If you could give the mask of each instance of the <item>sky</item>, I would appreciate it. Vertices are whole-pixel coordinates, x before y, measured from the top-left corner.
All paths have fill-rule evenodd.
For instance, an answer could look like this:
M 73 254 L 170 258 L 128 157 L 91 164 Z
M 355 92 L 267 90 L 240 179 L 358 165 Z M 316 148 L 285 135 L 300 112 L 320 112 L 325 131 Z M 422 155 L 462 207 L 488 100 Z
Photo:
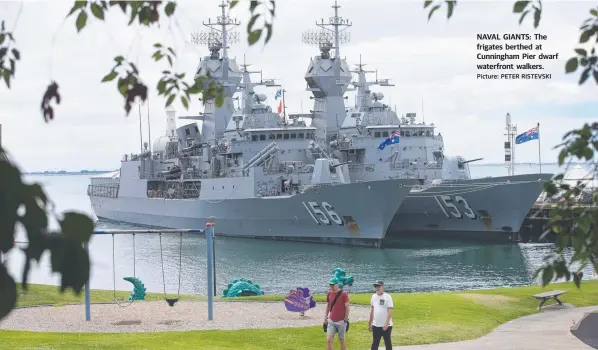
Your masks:
M 371 0 L 339 0 L 341 17 L 351 20 L 350 41 L 341 46 L 340 54 L 352 66 L 362 61 L 368 70 L 378 70 L 378 78 L 390 78 L 394 87 L 374 87 L 373 91 L 383 93 L 385 102 L 402 114 L 416 111 L 418 121 L 433 122 L 443 136 L 446 155 L 460 155 L 468 159 L 483 157 L 485 162 L 502 162 L 504 154 L 505 115 L 509 112 L 520 133 L 540 123 L 540 139 L 516 146 L 516 162 L 537 162 L 539 143 L 543 162 L 555 162 L 559 151 L 554 149 L 566 131 L 598 119 L 598 86 L 591 78 L 582 87 L 577 84 L 579 73 L 564 74 L 564 64 L 578 46 L 579 28 L 596 2 L 564 1 L 544 1 L 542 21 L 538 29 L 533 28 L 531 15 L 519 26 L 518 16 L 512 13 L 513 1 L 460 1 L 451 19 L 447 21 L 445 8 L 440 8 L 429 22 L 421 1 Z M 160 28 L 146 28 L 133 23 L 130 27 L 120 9 L 114 8 L 107 13 L 105 22 L 91 17 L 81 34 L 75 30 L 75 17 L 65 18 L 73 1 L 0 1 L 0 18 L 14 34 L 21 56 L 11 90 L 0 84 L 0 118 L 3 145 L 23 171 L 98 169 L 117 169 L 124 154 L 140 151 L 139 107 L 135 106 L 129 116 L 125 115 L 122 98 L 116 89 L 116 83 L 99 83 L 112 67 L 114 56 L 123 55 L 138 65 L 143 80 L 150 88 L 149 101 L 141 106 L 143 142 L 148 140 L 148 112 L 152 140 L 165 133 L 165 98 L 157 96 L 156 85 L 166 64 L 152 61 L 153 44 L 158 42 L 175 47 L 178 55 L 175 65 L 177 71 L 193 74 L 201 57 L 208 54 L 208 48 L 190 43 L 192 32 L 208 30 L 201 23 L 219 15 L 219 0 L 179 1 L 174 19 L 161 18 Z M 253 70 L 262 70 L 264 79 L 274 79 L 286 89 L 287 113 L 307 112 L 314 107 L 304 79 L 310 59 L 318 54 L 318 48 L 302 43 L 302 32 L 316 28 L 315 21 L 333 16 L 332 0 L 278 0 L 272 41 L 248 46 L 246 28 L 250 13 L 245 0 L 230 13 L 242 23 L 237 29 L 241 41 L 232 45 L 229 54 L 240 63 L 247 61 Z M 499 62 L 494 59 L 484 63 L 476 58 L 479 33 L 541 33 L 549 36 L 542 44 L 544 54 L 559 54 L 558 59 L 537 61 L 545 66 L 543 73 L 553 74 L 551 80 L 476 80 L 477 64 Z M 62 103 L 55 108 L 56 119 L 46 124 L 40 111 L 41 97 L 51 80 L 59 84 Z M 192 115 L 202 111 L 201 101 L 193 100 L 187 112 L 177 99 L 174 104 L 178 115 Z M 275 111 L 275 88 L 258 87 L 266 96 Z M 348 93 L 347 105 L 354 102 L 353 93 Z M 177 120 L 177 126 L 187 124 L 187 120 Z

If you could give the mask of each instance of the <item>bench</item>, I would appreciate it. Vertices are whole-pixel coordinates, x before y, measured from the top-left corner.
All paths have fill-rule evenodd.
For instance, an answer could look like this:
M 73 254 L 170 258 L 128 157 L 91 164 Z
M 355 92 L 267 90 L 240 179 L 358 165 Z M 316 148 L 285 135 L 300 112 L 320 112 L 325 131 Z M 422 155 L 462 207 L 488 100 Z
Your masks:
M 560 290 L 556 290 L 552 291 L 541 293 L 532 296 L 538 300 L 542 300 L 541 301 L 538 307 L 538 311 L 540 311 L 545 302 L 551 299 L 553 299 L 558 302 L 559 305 L 563 305 L 561 301 L 558 299 L 558 295 L 559 296 L 567 292 L 568 291 Z

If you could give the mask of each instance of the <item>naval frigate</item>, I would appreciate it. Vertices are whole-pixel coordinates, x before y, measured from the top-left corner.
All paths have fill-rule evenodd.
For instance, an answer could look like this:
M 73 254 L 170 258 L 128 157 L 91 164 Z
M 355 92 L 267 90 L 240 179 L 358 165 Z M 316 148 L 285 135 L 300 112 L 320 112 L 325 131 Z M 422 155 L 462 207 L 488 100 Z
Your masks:
M 177 128 L 175 112 L 171 106 L 166 113 L 166 133 L 139 154 L 123 156 L 119 171 L 92 179 L 87 192 L 97 218 L 168 228 L 200 228 L 208 221 L 215 221 L 215 232 L 220 235 L 288 240 L 344 243 L 356 245 L 379 246 L 394 215 L 414 183 L 409 179 L 390 179 L 368 182 L 350 183 L 348 166 L 328 156 L 320 144 L 327 135 L 319 133 L 318 121 L 308 127 L 295 116 L 292 123 L 282 119 L 265 104 L 266 95 L 254 93 L 253 87 L 259 85 L 276 85 L 272 83 L 252 83 L 247 65 L 241 70 L 235 59 L 228 56 L 227 47 L 236 38 L 228 29 L 239 24 L 226 13 L 228 6 L 223 3 L 221 16 L 214 22 L 204 23 L 211 31 L 195 38 L 208 45 L 211 54 L 200 60 L 195 76 L 206 76 L 223 87 L 224 104 L 219 108 L 213 99 L 204 102 L 204 112 L 198 116 L 186 116 L 179 119 L 202 120 L 201 128 L 194 122 Z M 322 84 L 338 81 L 336 74 L 318 77 L 314 72 L 312 78 Z M 235 109 L 233 99 L 235 92 L 241 92 L 242 107 Z M 333 100 L 343 99 L 338 91 Z
M 350 177 L 355 182 L 397 178 L 412 178 L 418 181 L 395 215 L 387 234 L 387 239 L 409 236 L 417 237 L 438 236 L 446 238 L 465 237 L 469 240 L 492 241 L 508 241 L 513 233 L 518 232 L 528 212 L 543 190 L 544 183 L 552 178 L 553 174 L 530 174 L 474 179 L 470 177 L 469 163 L 479 159 L 467 160 L 460 156 L 445 156 L 443 136 L 435 131 L 435 124 L 415 123 L 416 113 L 408 113 L 401 118 L 387 105 L 382 102 L 384 95 L 379 92 L 371 92 L 371 86 L 394 86 L 386 79 L 366 80 L 366 73 L 375 73 L 364 69 L 365 65 L 360 62 L 354 71 L 359 79 L 352 84 L 357 88 L 355 106 L 349 109 L 336 142 L 331 143 L 335 149 L 334 153 L 341 162 L 351 162 Z M 375 164 L 375 171 L 367 172 L 358 167 L 359 164 Z M 395 137 L 394 143 L 381 143 Z

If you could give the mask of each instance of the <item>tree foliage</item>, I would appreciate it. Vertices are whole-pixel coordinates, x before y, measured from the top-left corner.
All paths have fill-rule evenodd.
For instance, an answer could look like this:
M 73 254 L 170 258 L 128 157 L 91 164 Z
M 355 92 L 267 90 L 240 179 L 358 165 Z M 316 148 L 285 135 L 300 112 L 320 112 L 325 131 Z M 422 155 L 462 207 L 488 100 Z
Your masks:
M 15 247 L 16 226 L 21 224 L 27 235 L 26 260 L 22 277 L 23 289 L 27 289 L 27 279 L 31 260 L 39 261 L 43 252 L 50 251 L 52 271 L 62 275 L 60 291 L 70 288 L 78 295 L 89 277 L 89 257 L 81 245 L 90 241 L 94 226 L 92 220 L 84 214 L 75 212 L 55 213 L 52 203 L 39 183 L 25 184 L 20 170 L 5 157 L 0 150 L 0 258 Z M 562 173 L 545 187 L 550 196 L 561 190 L 564 194 L 556 215 L 551 219 L 551 226 L 557 234 L 557 248 L 541 270 L 543 285 L 557 277 L 573 278 L 579 285 L 581 276 L 570 268 L 576 263 L 593 264 L 597 268 L 598 238 L 596 231 L 597 214 L 590 210 L 573 208 L 571 199 L 583 190 L 583 184 L 571 187 L 558 182 L 563 179 Z M 66 18 L 73 18 L 76 31 L 82 32 L 90 21 L 104 21 L 110 11 L 119 8 L 128 18 L 128 24 L 149 27 L 157 25 L 162 17 L 170 18 L 175 15 L 177 4 L 173 1 L 75 1 Z M 208 77 L 187 78 L 186 74 L 172 71 L 176 55 L 175 50 L 160 43 L 155 43 L 152 58 L 157 62 L 168 62 L 155 89 L 165 100 L 166 107 L 178 97 L 186 109 L 193 98 L 199 98 L 204 102 L 213 100 L 220 107 L 223 102 L 223 88 Z M 123 98 L 125 114 L 128 115 L 134 102 L 146 100 L 149 88 L 143 81 L 137 67 L 122 56 L 115 56 L 113 69 L 98 79 L 103 83 L 116 82 L 117 91 Z M 559 157 L 560 166 L 570 159 L 591 160 L 597 149 L 598 122 L 569 132 L 564 136 Z M 247 1 L 251 17 L 247 25 L 248 43 L 252 46 L 263 37 L 265 45 L 271 40 L 275 13 L 275 0 Z M 17 49 L 14 33 L 7 28 L 4 20 L 0 19 L 0 78 L 9 90 L 22 54 Z M 591 76 L 598 84 L 598 67 L 594 46 L 589 50 L 580 47 L 573 50 L 577 54 L 567 61 L 564 72 L 571 73 L 580 70 L 579 84 L 584 84 Z M 15 307 L 17 298 L 16 285 L 4 264 L 0 264 L 0 320 Z M 54 106 L 62 101 L 58 82 L 50 81 L 42 98 L 40 109 L 44 120 L 48 122 L 56 117 Z M 512 12 L 519 15 L 520 25 L 531 12 L 534 29 L 540 25 L 542 10 L 542 1 L 515 1 Z M 590 9 L 590 16 L 581 26 L 579 44 L 598 43 L 598 10 Z M 424 9 L 429 9 L 428 20 L 445 4 L 448 18 L 452 18 L 458 1 L 426 0 Z M 60 231 L 48 229 L 48 219 L 55 216 L 60 224 Z M 574 253 L 570 259 L 565 256 L 567 246 L 572 246 Z M 231 9 L 244 1 L 231 0 Z M 256 23 L 261 16 L 265 24 L 260 28 Z M 593 193 L 592 203 L 596 203 L 597 193 Z

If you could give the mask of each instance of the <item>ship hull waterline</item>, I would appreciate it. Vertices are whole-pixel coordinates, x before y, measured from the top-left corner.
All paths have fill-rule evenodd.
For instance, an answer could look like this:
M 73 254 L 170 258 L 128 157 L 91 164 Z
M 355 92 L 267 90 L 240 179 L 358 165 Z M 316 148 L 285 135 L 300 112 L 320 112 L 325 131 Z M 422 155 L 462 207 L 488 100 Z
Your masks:
M 215 221 L 215 231 L 218 236 L 225 236 L 326 243 L 379 247 L 382 241 L 393 217 L 411 189 L 412 181 L 400 180 L 384 180 L 368 183 L 356 183 L 318 187 L 296 195 L 227 200 L 174 199 L 127 197 L 110 198 L 95 196 L 89 196 L 95 214 L 98 218 L 139 225 L 166 228 L 203 228 L 208 221 Z
M 514 240 L 531 208 L 542 192 L 544 183 L 552 178 L 554 174 L 527 174 L 513 176 L 451 181 L 448 185 L 443 184 L 418 192 L 414 191 L 405 199 L 391 223 L 386 238 L 395 244 L 402 239 L 415 239 L 430 240 L 464 241 L 472 243 L 508 243 Z

